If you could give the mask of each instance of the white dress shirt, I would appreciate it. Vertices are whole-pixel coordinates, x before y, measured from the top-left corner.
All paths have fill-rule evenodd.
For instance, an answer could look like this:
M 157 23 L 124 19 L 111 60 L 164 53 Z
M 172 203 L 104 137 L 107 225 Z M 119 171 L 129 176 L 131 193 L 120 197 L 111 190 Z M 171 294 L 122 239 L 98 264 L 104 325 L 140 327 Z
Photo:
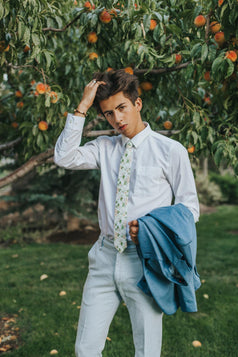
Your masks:
M 134 145 L 130 180 L 130 188 L 128 202 L 128 222 L 144 215 L 156 208 L 171 205 L 173 199 L 174 204 L 179 203 L 183 203 L 193 214 L 195 222 L 199 219 L 199 206 L 195 184 L 193 175 L 187 151 L 179 142 L 157 133 L 153 131 L 147 122 L 145 129 L 140 132 L 135 136 L 131 140 Z M 114 214 L 118 174 L 121 156 L 125 148 L 125 144 L 129 139 L 123 135 L 113 136 L 101 136 L 89 142 L 82 146 L 80 146 L 85 118 L 68 114 L 65 127 L 61 134 L 56 142 L 54 160 L 57 165 L 69 169 L 76 170 L 101 169 L 101 179 L 99 191 L 98 208 L 98 215 L 100 230 L 103 235 L 114 236 Z

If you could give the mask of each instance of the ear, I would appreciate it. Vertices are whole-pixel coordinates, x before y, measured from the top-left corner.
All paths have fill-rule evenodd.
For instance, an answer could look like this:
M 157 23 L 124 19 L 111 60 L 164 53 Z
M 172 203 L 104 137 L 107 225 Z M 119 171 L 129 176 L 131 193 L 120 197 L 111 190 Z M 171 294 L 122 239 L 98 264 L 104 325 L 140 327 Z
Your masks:
M 140 97 L 138 97 L 135 102 L 135 105 L 138 112 L 140 112 L 142 108 L 142 101 Z

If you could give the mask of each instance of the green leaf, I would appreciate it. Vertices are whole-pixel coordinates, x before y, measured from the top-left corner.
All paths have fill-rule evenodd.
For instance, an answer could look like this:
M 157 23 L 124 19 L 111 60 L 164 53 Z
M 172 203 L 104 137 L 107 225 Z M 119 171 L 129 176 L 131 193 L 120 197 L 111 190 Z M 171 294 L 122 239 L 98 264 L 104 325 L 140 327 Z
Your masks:
M 18 36 L 19 40 L 22 40 L 25 32 L 25 24 L 21 21 L 19 21 L 18 24 Z
M 51 99 L 49 95 L 46 95 L 45 103 L 45 107 L 50 107 L 50 99 Z
M 2 19 L 4 15 L 4 8 L 2 3 L 0 3 L 0 19 Z
M 33 43 L 37 46 L 41 45 L 39 44 L 41 43 L 40 38 L 36 33 L 32 33 L 32 39 Z
M 27 44 L 31 43 L 30 42 L 30 35 L 31 37 L 30 29 L 27 27 L 25 27 L 25 31 L 23 37 L 23 41 Z
M 148 32 L 149 31 L 150 25 L 151 15 L 144 15 L 143 20 L 143 21 L 145 32 Z
M 200 55 L 201 51 L 202 48 L 201 43 L 198 43 L 194 45 L 191 51 L 191 57 L 195 57 L 199 55 Z
M 215 73 L 219 68 L 223 62 L 225 60 L 221 57 L 216 58 L 213 62 L 212 67 L 212 72 Z
M 234 63 L 229 59 L 227 59 L 228 67 L 227 72 L 225 78 L 227 78 L 231 76 L 234 71 L 235 67 L 234 68 Z
M 205 42 L 202 46 L 201 55 L 201 59 L 202 63 L 204 63 L 207 57 L 208 53 L 208 47 L 206 43 Z

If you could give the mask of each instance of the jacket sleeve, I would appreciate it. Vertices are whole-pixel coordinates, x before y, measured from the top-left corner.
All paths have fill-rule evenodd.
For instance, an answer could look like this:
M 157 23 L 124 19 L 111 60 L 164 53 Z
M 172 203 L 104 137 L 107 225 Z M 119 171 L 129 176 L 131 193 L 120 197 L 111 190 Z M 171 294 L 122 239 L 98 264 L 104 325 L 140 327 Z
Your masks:
M 194 217 L 194 221 L 197 222 L 199 218 L 199 205 L 195 183 L 195 182 L 190 162 L 187 151 L 180 143 L 176 143 L 178 144 L 172 148 L 170 154 L 170 161 L 168 171 L 168 178 L 172 188 L 174 197 L 174 204 L 181 203 L 185 205 L 192 213 Z
M 100 167 L 99 160 L 99 140 L 93 140 L 89 142 L 82 146 L 79 146 L 81 142 L 83 129 L 85 118 L 68 114 L 65 126 L 56 143 L 54 153 L 54 161 L 57 165 L 65 168 L 74 170 L 79 169 L 96 169 Z

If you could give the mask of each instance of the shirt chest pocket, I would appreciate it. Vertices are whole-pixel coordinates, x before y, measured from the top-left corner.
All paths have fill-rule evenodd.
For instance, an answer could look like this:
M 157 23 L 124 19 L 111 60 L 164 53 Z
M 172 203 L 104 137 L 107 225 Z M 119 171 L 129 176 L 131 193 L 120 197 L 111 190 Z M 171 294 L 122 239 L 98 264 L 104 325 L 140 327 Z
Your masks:
M 144 196 L 149 194 L 153 195 L 158 189 L 159 185 L 162 184 L 165 179 L 162 168 L 161 167 L 151 166 L 141 166 L 134 169 L 134 184 L 132 189 L 135 194 L 142 195 Z

